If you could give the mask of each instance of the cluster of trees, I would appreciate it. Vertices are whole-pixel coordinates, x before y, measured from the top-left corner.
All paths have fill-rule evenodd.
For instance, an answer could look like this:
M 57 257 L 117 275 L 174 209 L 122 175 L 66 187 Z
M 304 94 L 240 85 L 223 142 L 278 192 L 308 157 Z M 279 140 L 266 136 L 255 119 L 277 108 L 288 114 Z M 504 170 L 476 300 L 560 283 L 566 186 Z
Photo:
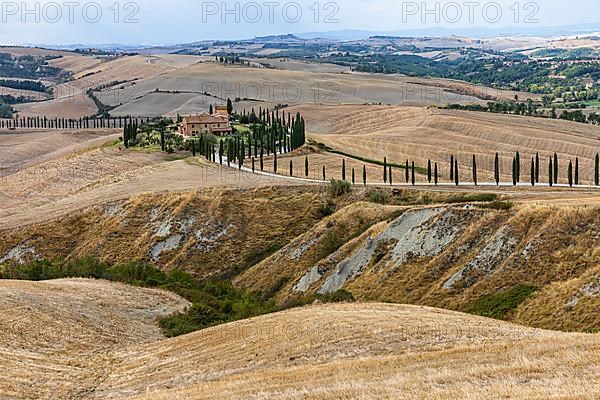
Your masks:
M 138 127 L 137 122 L 133 121 L 128 121 L 124 127 L 123 140 L 125 148 L 129 148 L 129 147 L 130 142 L 134 142 L 132 144 L 136 142 L 137 140 Z
M 212 135 L 202 135 L 196 140 L 191 141 L 191 151 L 194 156 L 199 153 L 209 160 L 216 162 L 218 157 L 218 162 L 222 165 L 225 159 L 229 167 L 233 162 L 241 168 L 244 164 L 246 159 L 251 159 L 253 171 L 256 167 L 256 158 L 259 162 L 260 170 L 264 171 L 264 157 L 274 155 L 274 171 L 277 172 L 277 155 L 290 152 L 304 145 L 306 138 L 304 118 L 298 112 L 295 117 L 288 113 L 287 115 L 279 110 L 270 111 L 260 108 L 257 114 L 253 108 L 249 114 L 244 110 L 241 115 L 235 115 L 241 123 L 250 125 L 249 131 L 224 138 L 218 138 Z
M 16 80 L 0 79 L 0 86 L 13 89 L 33 91 L 45 93 L 48 89 L 42 82 L 31 80 Z
M 48 61 L 54 59 L 61 58 L 56 56 L 35 56 L 31 55 L 15 56 L 9 53 L 0 53 L 0 76 L 9 78 L 26 79 L 59 78 L 65 73 L 59 68 L 53 67 L 48 64 Z
M 234 56 L 216 56 L 215 59 L 217 63 L 235 65 L 245 65 L 249 66 L 251 65 L 249 61 L 246 61 L 240 58 L 240 57 L 236 55 Z

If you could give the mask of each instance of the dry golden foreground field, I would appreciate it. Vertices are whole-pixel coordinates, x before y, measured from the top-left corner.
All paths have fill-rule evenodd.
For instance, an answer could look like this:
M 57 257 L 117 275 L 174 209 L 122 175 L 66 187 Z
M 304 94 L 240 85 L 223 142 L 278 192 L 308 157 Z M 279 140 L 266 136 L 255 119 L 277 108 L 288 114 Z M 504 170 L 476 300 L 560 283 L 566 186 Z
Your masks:
M 346 304 L 308 307 L 221 326 L 178 338 L 137 346 L 124 347 L 114 352 L 111 365 L 86 398 L 192 399 L 227 398 L 309 398 L 320 399 L 343 398 L 467 399 L 480 398 L 543 399 L 594 399 L 600 395 L 597 335 L 565 334 L 530 329 L 491 320 L 423 307 L 373 304 L 352 305 Z
M 6 398 L 53 399 L 203 399 L 226 398 L 328 399 L 335 398 L 469 399 L 492 398 L 530 399 L 596 399 L 600 394 L 600 348 L 597 335 L 569 334 L 533 329 L 464 314 L 424 307 L 382 304 L 353 304 L 315 305 L 219 326 L 173 339 L 163 339 L 154 319 L 187 307 L 187 302 L 169 293 L 98 281 L 80 280 L 60 280 L 37 283 L 0 281 L 0 309 L 3 327 L 0 378 L 0 397 Z
M 156 319 L 182 310 L 190 304 L 177 296 L 164 291 L 136 288 L 124 285 L 99 281 L 79 280 L 62 280 L 32 283 L 2 280 L 0 286 L 0 397 L 4 399 L 54 399 L 81 398 L 105 378 L 113 361 L 112 353 L 120 348 L 153 342 L 164 338 L 156 323 Z
M 403 164 L 408 160 L 415 161 L 417 166 L 426 167 L 428 159 L 438 163 L 443 180 L 449 181 L 449 166 L 451 154 L 459 159 L 461 181 L 472 181 L 471 166 L 473 154 L 477 157 L 480 182 L 493 182 L 494 154 L 499 152 L 502 178 L 505 182 L 511 181 L 512 159 L 516 152 L 520 152 L 522 167 L 522 180 L 528 183 L 531 159 L 539 152 L 540 158 L 540 180 L 547 183 L 548 158 L 557 152 L 560 162 L 560 183 L 566 183 L 568 162 L 578 157 L 581 165 L 580 174 L 582 184 L 590 184 L 593 180 L 594 157 L 600 150 L 600 127 L 566 121 L 498 114 L 448 110 L 418 107 L 356 106 L 335 106 L 306 105 L 289 108 L 290 113 L 300 112 L 306 120 L 309 139 L 350 155 L 382 162 L 385 156 L 390 163 Z M 341 158 L 335 155 L 335 161 L 330 163 L 336 172 L 341 170 Z M 381 181 L 384 175 L 380 169 L 370 180 Z M 397 170 L 396 182 L 404 181 L 403 171 Z M 426 176 L 419 175 L 416 182 L 426 182 Z M 362 168 L 363 162 L 353 162 L 354 166 Z M 283 173 L 287 173 L 286 164 L 282 164 Z M 323 160 L 317 159 L 317 164 L 324 164 Z

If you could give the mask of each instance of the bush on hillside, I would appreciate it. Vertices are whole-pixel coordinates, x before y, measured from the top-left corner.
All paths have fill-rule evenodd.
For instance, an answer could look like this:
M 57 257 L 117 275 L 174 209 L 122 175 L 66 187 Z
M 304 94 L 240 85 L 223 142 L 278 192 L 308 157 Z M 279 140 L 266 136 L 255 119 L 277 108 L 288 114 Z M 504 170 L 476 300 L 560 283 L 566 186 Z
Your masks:
M 332 179 L 330 185 L 330 192 L 332 197 L 336 198 L 348 193 L 351 191 L 351 185 L 349 182 L 338 180 Z

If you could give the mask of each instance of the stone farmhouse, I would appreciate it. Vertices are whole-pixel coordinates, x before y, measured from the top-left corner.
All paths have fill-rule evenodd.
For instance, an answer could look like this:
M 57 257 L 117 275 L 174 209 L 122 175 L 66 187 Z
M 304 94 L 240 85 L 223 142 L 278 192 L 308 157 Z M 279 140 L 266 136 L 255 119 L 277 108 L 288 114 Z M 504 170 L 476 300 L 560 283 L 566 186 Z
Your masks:
M 221 136 L 231 135 L 233 130 L 230 124 L 230 119 L 226 106 L 216 106 L 213 114 L 204 113 L 197 115 L 184 117 L 179 126 L 179 130 L 182 135 L 186 137 L 196 137 L 205 134 L 211 134 Z

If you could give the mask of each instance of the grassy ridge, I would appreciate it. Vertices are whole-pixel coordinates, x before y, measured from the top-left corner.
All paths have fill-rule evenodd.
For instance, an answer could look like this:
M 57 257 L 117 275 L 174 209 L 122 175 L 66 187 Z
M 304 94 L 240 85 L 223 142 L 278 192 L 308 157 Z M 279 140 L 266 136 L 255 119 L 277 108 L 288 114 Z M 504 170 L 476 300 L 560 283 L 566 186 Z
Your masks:
M 87 257 L 68 262 L 54 262 L 47 260 L 40 260 L 12 267 L 0 267 L 0 279 L 40 281 L 55 279 L 76 278 L 101 279 L 143 287 L 161 289 L 173 292 L 190 301 L 192 305 L 186 312 L 161 319 L 159 324 L 165 335 L 169 337 L 177 336 L 220 324 L 261 315 L 312 303 L 316 300 L 327 302 L 352 301 L 354 297 L 348 292 L 342 291 L 326 296 L 309 296 L 278 306 L 272 299 L 273 293 L 263 293 L 236 288 L 231 281 L 213 277 L 205 282 L 199 282 L 191 275 L 177 268 L 166 273 L 147 263 L 133 263 L 111 266 L 92 257 Z

